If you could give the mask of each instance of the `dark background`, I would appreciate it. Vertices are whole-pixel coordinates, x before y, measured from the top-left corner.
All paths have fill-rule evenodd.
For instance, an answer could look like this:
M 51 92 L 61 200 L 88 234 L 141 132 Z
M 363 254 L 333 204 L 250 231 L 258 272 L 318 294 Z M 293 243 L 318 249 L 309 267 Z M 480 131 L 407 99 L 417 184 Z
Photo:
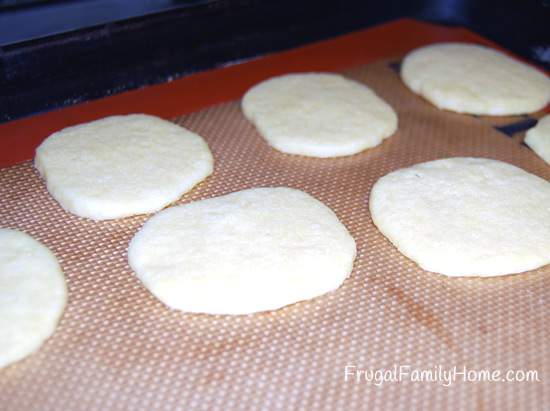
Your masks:
M 550 69 L 550 0 L 511 1 L 455 0 L 410 2 L 391 0 L 370 1 L 346 0 L 339 1 L 313 0 L 110 0 L 0 0 L 0 122 L 150 84 L 161 82 L 194 72 L 354 31 L 395 19 L 405 17 L 442 24 L 463 26 L 546 68 Z

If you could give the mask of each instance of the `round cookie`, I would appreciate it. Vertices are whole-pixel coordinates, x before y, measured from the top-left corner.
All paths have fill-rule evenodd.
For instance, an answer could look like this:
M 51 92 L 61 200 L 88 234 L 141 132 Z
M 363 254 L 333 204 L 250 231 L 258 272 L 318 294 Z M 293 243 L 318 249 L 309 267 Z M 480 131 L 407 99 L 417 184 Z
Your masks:
M 333 157 L 351 155 L 380 144 L 382 140 L 392 135 L 397 130 L 397 115 L 391 107 L 366 86 L 358 82 L 347 79 L 340 75 L 323 73 L 292 74 L 271 78 L 252 87 L 244 96 L 242 102 L 242 109 L 245 115 L 255 126 L 270 145 L 281 152 L 316 157 Z
M 543 266 L 550 263 L 550 183 L 519 168 L 503 162 L 481 158 L 449 158 L 419 164 L 392 172 L 379 179 L 372 189 L 369 204 L 373 222 L 384 235 L 404 254 L 426 270 L 452 276 L 493 276 L 522 272 Z
M 525 140 L 524 141 L 529 147 L 547 163 L 550 164 L 550 115 L 546 115 L 538 121 L 537 125 L 527 131 Z
M 129 264 L 142 282 L 153 294 L 169 307 L 189 312 L 217 314 L 244 314 L 276 309 L 300 301 L 310 299 L 338 288 L 351 272 L 356 252 L 355 242 L 346 229 L 331 210 L 318 200 L 299 190 L 280 187 L 250 189 L 166 209 L 149 219 L 131 241 L 128 250 Z
M 528 113 L 543 109 L 550 100 L 550 80 L 545 74 L 498 51 L 479 45 L 455 43 L 439 43 L 414 50 L 405 57 L 401 67 L 401 78 L 411 90 L 425 98 L 439 108 L 456 112 L 483 115 L 511 115 Z
M 45 340 L 53 334 L 66 304 L 67 298 L 67 292 L 64 276 L 56 259 L 52 252 L 42 244 L 23 232 L 9 229 L 0 229 L 0 367 L 4 367 L 33 353 L 42 345 Z
M 97 220 L 113 219 L 157 211 L 173 202 L 213 172 L 213 158 L 207 145 L 201 137 L 177 125 L 153 116 L 137 114 L 122 116 L 114 116 L 64 129 L 49 136 L 36 150 L 35 166 L 46 181 L 48 190 L 64 209 L 79 216 Z

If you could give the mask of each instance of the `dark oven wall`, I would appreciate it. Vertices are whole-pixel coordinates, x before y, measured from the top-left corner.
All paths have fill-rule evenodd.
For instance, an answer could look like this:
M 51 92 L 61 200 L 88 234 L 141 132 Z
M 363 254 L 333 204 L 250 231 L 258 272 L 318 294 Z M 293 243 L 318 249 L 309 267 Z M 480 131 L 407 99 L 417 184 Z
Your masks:
M 160 0 L 152 1 L 45 1 L 27 0 L 21 5 L 15 0 L 0 1 L 0 121 L 7 121 L 43 111 L 171 79 L 194 72 L 354 31 L 393 19 L 408 17 L 444 24 L 465 26 L 493 40 L 516 53 L 546 68 L 550 68 L 550 1 L 499 1 L 459 0 L 406 2 L 393 0 L 380 1 L 244 0 L 223 1 L 207 0 L 183 1 Z

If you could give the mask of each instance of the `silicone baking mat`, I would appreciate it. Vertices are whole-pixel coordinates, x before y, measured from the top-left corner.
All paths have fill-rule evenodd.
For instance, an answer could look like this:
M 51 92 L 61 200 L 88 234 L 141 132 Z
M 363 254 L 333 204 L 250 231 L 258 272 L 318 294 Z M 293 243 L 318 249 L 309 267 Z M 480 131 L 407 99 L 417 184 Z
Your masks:
M 4 410 L 229 410 L 233 409 L 300 410 L 368 409 L 378 410 L 441 409 L 509 410 L 513 409 L 550 410 L 550 266 L 517 275 L 486 279 L 449 278 L 424 271 L 399 253 L 373 226 L 367 207 L 369 192 L 376 179 L 395 169 L 428 160 L 454 156 L 482 156 L 505 161 L 550 180 L 550 168 L 520 141 L 524 123 L 532 118 L 516 117 L 492 120 L 440 111 L 406 89 L 397 75 L 398 57 L 354 69 L 343 74 L 367 84 L 394 107 L 399 117 L 399 131 L 381 145 L 357 155 L 336 159 L 318 159 L 285 155 L 270 148 L 241 114 L 239 102 L 229 102 L 175 120 L 205 137 L 215 156 L 215 173 L 177 203 L 184 203 L 257 186 L 287 186 L 305 190 L 332 208 L 357 241 L 358 253 L 351 277 L 335 292 L 273 312 L 244 316 L 192 315 L 168 310 L 141 286 L 126 261 L 126 245 L 148 216 L 95 223 L 64 212 L 49 195 L 30 161 L 0 171 L 0 226 L 24 230 L 49 246 L 59 258 L 69 286 L 69 304 L 56 332 L 35 355 L 0 371 L 0 407 Z M 477 382 L 459 377 L 445 386 L 444 381 L 411 381 L 413 370 L 450 371 L 455 367 L 460 371 L 536 371 L 538 381 L 508 382 Z M 402 381 L 370 381 L 359 371 L 372 372 L 371 377 L 396 368 L 412 373 Z

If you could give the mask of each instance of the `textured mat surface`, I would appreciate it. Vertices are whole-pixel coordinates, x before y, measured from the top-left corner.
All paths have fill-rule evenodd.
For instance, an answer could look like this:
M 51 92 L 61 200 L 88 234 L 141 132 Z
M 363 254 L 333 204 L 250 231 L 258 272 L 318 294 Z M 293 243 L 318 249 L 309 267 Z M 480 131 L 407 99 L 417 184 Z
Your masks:
M 156 410 L 302 409 L 313 410 L 354 409 L 395 410 L 424 409 L 513 409 L 550 410 L 550 266 L 522 274 L 489 279 L 454 279 L 423 271 L 397 251 L 372 225 L 367 205 L 370 188 L 379 177 L 395 169 L 423 161 L 452 156 L 482 156 L 506 161 L 549 180 L 550 168 L 529 149 L 494 127 L 524 121 L 524 117 L 493 120 L 439 111 L 407 90 L 390 64 L 395 59 L 351 70 L 344 74 L 366 83 L 395 108 L 399 116 L 399 131 L 379 146 L 354 156 L 328 160 L 286 155 L 271 149 L 244 118 L 236 101 L 176 119 L 178 123 L 204 136 L 216 157 L 215 173 L 177 203 L 182 203 L 258 186 L 291 186 L 312 194 L 333 209 L 357 241 L 358 255 L 351 277 L 333 293 L 270 313 L 234 317 L 185 314 L 168 310 L 142 287 L 126 263 L 127 244 L 148 216 L 95 223 L 65 213 L 48 194 L 30 162 L 0 170 L 0 226 L 24 230 L 49 246 L 59 258 L 69 285 L 69 304 L 57 331 L 35 355 L 0 371 L 0 407 L 4 410 Z M 460 377 L 448 387 L 439 382 L 386 382 L 379 386 L 352 376 L 344 377 L 347 364 L 367 371 L 408 365 L 413 369 L 443 369 L 537 370 L 539 382 L 463 382 Z

